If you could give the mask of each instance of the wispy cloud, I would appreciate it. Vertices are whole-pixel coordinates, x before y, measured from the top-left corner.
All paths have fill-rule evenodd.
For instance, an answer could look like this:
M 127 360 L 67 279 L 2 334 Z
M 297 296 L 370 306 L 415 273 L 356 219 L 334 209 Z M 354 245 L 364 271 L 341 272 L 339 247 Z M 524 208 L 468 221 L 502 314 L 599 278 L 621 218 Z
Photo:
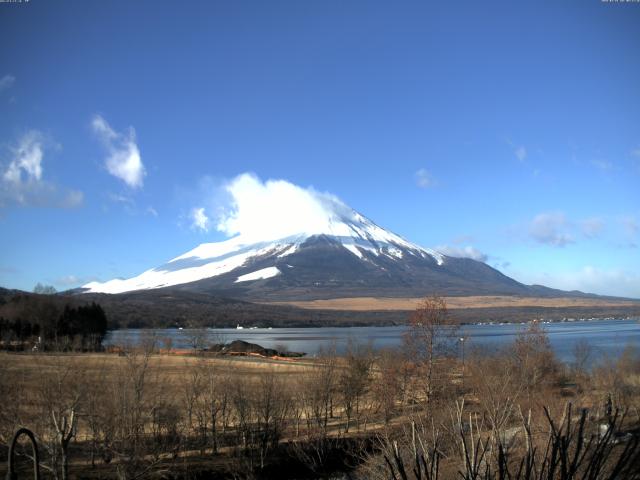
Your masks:
M 582 241 L 593 241 L 597 238 L 599 242 L 607 242 L 621 248 L 636 247 L 640 236 L 640 221 L 638 216 L 632 214 L 612 216 L 594 216 L 579 218 L 571 218 L 561 211 L 541 212 L 527 222 L 515 225 L 509 230 L 514 238 L 521 238 L 524 232 L 527 238 L 541 244 L 557 247 L 562 247 Z
M 101 115 L 95 115 L 92 120 L 91 125 L 94 132 L 104 145 L 107 151 L 107 156 L 105 160 L 105 167 L 110 174 L 123 181 L 127 185 L 132 188 L 141 188 L 143 185 L 143 180 L 146 172 L 136 140 L 135 130 L 131 127 L 122 133 L 116 132 Z
M 636 174 L 640 174 L 640 148 L 633 149 L 630 153 L 631 160 L 630 161 L 632 169 Z
M 560 212 L 548 212 L 546 213 L 541 213 L 535 216 L 529 225 L 529 234 L 532 239 L 539 243 L 559 247 L 563 247 L 576 241 L 569 231 L 570 226 L 564 214 Z
M 490 257 L 476 248 L 472 246 L 459 246 L 441 245 L 434 248 L 434 249 L 439 252 L 445 255 L 453 257 L 468 258 L 482 262 L 486 262 Z
M 82 191 L 71 190 L 66 193 L 64 197 L 59 204 L 60 207 L 67 208 L 74 208 L 82 205 L 84 199 L 84 195 Z
M 527 283 L 540 284 L 564 290 L 578 290 L 584 292 L 604 295 L 619 296 L 634 298 L 640 298 L 640 273 L 623 269 L 609 269 L 587 265 L 576 270 L 559 273 L 546 273 L 522 276 L 522 280 Z
M 128 206 L 133 207 L 135 206 L 135 202 L 133 198 L 127 195 L 123 195 L 118 193 L 109 193 L 108 192 L 107 197 L 111 202 L 122 204 Z
M 473 236 L 469 235 L 464 235 L 464 234 L 456 237 L 452 239 L 453 243 L 458 245 L 462 243 L 465 243 L 474 242 L 475 238 Z
M 153 206 L 149 205 L 145 207 L 140 205 L 134 196 L 129 193 L 131 192 L 120 193 L 108 192 L 106 195 L 106 199 L 111 203 L 121 207 L 123 211 L 132 216 L 139 216 L 146 215 L 154 217 L 158 217 L 158 211 Z M 107 213 L 110 209 L 107 205 L 103 205 L 103 210 Z
M 517 160 L 521 163 L 525 163 L 528 155 L 527 148 L 523 145 L 519 145 L 514 142 L 511 139 L 507 138 L 505 140 L 508 146 L 511 147 L 513 153 Z
M 14 76 L 9 74 L 7 74 L 0 78 L 0 92 L 7 90 L 13 86 L 16 80 Z
M 596 238 L 602 231 L 605 225 L 604 220 L 598 217 L 593 217 L 584 220 L 580 222 L 580 225 L 583 235 L 588 238 Z
M 58 285 L 66 286 L 67 287 L 81 284 L 81 280 L 79 278 L 74 275 L 67 275 L 56 279 L 55 283 Z
M 159 214 L 158 213 L 156 209 L 152 206 L 148 206 L 146 210 L 146 213 L 154 217 L 158 217 Z
M 430 172 L 424 168 L 420 168 L 414 175 L 417 186 L 423 189 L 431 188 L 435 186 L 437 182 Z
M 65 289 L 81 286 L 82 285 L 98 279 L 92 276 L 88 277 L 72 275 L 66 275 L 61 277 L 57 278 L 52 282 L 55 286 Z
M 20 270 L 15 267 L 11 266 L 8 266 L 0 265 L 0 274 L 11 274 L 13 275 L 19 273 Z
M 40 181 L 42 176 L 43 142 L 43 137 L 40 132 L 33 130 L 28 132 L 21 138 L 16 147 L 12 149 L 13 153 L 13 158 L 3 176 L 4 181 L 16 184 L 23 182 L 36 181 Z
M 603 171 L 609 171 L 613 169 L 613 163 L 607 160 L 601 159 L 595 159 L 591 161 L 591 165 Z
M 56 185 L 43 179 L 43 163 L 46 143 L 45 136 L 37 130 L 31 130 L 24 134 L 13 147 L 9 147 L 10 159 L 9 164 L 2 168 L 2 175 L 0 179 L 0 207 L 15 205 L 27 207 L 34 206 L 69 208 L 80 206 L 83 201 L 83 193 L 75 190 L 61 189 Z
M 205 207 L 198 207 L 193 209 L 190 213 L 191 227 L 196 230 L 199 230 L 204 232 L 208 232 L 211 226 L 211 222 L 210 219 L 205 212 Z
M 619 218 L 619 222 L 623 227 L 625 231 L 627 236 L 634 239 L 640 230 L 640 222 L 636 216 L 632 215 L 625 215 L 620 217 Z

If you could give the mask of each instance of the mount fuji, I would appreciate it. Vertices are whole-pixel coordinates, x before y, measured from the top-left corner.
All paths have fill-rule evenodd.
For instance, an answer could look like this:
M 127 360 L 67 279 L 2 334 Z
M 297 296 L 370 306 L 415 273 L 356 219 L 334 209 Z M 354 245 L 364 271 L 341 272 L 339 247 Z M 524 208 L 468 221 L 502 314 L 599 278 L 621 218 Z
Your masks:
M 247 205 L 237 198 L 234 211 L 220 223 L 229 230 L 235 228 L 238 233 L 226 241 L 202 244 L 162 265 L 129 279 L 115 279 L 103 283 L 92 282 L 83 286 L 83 292 L 115 294 L 141 290 L 168 289 L 254 300 L 298 300 L 372 296 L 395 297 L 432 294 L 449 295 L 554 295 L 555 290 L 521 284 L 481 262 L 467 258 L 450 257 L 431 249 L 421 247 L 379 226 L 332 196 L 301 189 L 285 182 L 305 195 L 298 199 L 285 195 L 289 202 L 284 206 L 280 201 L 278 214 L 274 218 L 272 205 Z

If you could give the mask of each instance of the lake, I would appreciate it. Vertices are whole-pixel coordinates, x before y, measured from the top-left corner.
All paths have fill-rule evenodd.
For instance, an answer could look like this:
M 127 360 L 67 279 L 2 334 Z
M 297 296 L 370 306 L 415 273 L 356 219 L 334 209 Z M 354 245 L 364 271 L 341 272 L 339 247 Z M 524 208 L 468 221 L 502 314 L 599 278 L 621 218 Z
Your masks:
M 401 346 L 407 326 L 394 326 L 390 327 L 339 327 L 305 328 L 207 329 L 208 343 L 227 343 L 237 339 L 259 344 L 265 348 L 287 349 L 291 351 L 304 352 L 311 356 L 315 355 L 320 348 L 328 348 L 335 344 L 339 353 L 343 353 L 349 341 L 365 344 L 370 344 L 375 348 L 391 348 Z M 640 349 L 640 322 L 636 319 L 608 319 L 606 320 L 582 320 L 570 322 L 556 322 L 543 325 L 555 353 L 562 361 L 571 362 L 573 358 L 573 349 L 578 341 L 587 341 L 593 350 L 592 360 L 606 356 L 618 356 L 627 345 L 632 345 Z M 468 352 L 475 347 L 493 349 L 505 346 L 514 341 L 518 333 L 527 328 L 527 324 L 486 324 L 461 326 L 459 337 L 465 337 L 464 348 Z M 191 348 L 191 340 L 195 330 L 187 329 L 173 329 L 138 330 L 134 329 L 110 331 L 104 341 L 105 346 L 112 345 L 134 345 L 139 343 L 145 335 L 155 335 L 162 345 L 163 338 L 171 338 L 173 348 Z

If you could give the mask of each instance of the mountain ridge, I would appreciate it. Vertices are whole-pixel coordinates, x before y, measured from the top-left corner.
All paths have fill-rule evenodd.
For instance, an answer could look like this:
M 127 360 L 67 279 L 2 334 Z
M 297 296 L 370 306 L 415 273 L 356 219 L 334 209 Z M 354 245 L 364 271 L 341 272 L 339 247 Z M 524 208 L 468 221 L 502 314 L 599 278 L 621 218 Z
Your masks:
M 249 235 L 241 233 L 222 242 L 205 243 L 135 277 L 86 284 L 77 292 L 118 294 L 128 292 L 163 289 L 208 294 L 255 302 L 307 300 L 358 297 L 396 297 L 438 295 L 444 296 L 509 295 L 552 297 L 567 296 L 592 296 L 582 292 L 567 292 L 538 285 L 526 285 L 477 260 L 448 256 L 432 249 L 421 247 L 383 228 L 344 204 L 332 199 L 323 199 L 332 207 L 317 213 L 311 221 L 290 222 L 286 230 L 278 227 Z

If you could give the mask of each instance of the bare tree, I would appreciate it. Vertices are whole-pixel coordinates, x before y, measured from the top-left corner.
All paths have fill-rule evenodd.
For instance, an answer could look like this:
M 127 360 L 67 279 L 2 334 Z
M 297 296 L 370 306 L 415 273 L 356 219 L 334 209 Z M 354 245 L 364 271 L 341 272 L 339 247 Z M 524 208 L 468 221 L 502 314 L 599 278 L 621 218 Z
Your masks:
M 581 375 L 586 374 L 589 366 L 589 363 L 593 356 L 593 349 L 590 343 L 585 339 L 579 339 L 574 345 L 572 349 L 572 354 L 573 358 L 572 367 L 575 373 Z
M 105 438 L 104 435 L 105 431 L 104 426 L 105 415 L 104 402 L 104 386 L 108 381 L 108 377 L 106 373 L 107 368 L 104 361 L 100 365 L 97 369 L 97 376 L 95 372 L 90 381 L 87 381 L 87 389 L 83 406 L 81 419 L 86 427 L 89 436 L 90 448 L 90 460 L 92 468 L 95 468 L 99 445 L 104 443 Z
M 376 409 L 382 413 L 385 424 L 388 424 L 398 409 L 398 404 L 402 405 L 408 392 L 412 370 L 411 363 L 407 361 L 400 349 L 386 349 L 379 352 L 375 364 L 371 388 L 376 405 Z
M 577 389 L 579 393 L 583 393 L 588 389 L 589 377 L 590 363 L 593 357 L 593 348 L 587 340 L 581 339 L 573 345 L 572 352 L 573 360 L 571 363 L 571 371 L 574 377 Z
M 545 406 L 544 412 L 547 434 L 537 439 L 533 431 L 531 416 L 522 416 L 520 425 L 513 434 L 522 444 L 522 448 L 510 449 L 509 445 L 515 438 L 499 439 L 496 454 L 491 456 L 492 443 L 488 440 L 478 417 L 470 415 L 468 423 L 464 418 L 462 405 L 458 404 L 452 425 L 457 441 L 457 451 L 460 461 L 455 477 L 465 480 L 496 480 L 500 479 L 531 480 L 556 479 L 562 480 L 632 478 L 637 478 L 637 466 L 640 461 L 640 440 L 632 438 L 622 446 L 618 446 L 614 434 L 623 422 L 622 416 L 616 411 L 609 428 L 601 434 L 588 419 L 587 411 L 583 410 L 575 417 L 570 403 L 566 406 L 559 421 L 555 420 Z M 434 480 L 453 477 L 453 472 L 443 473 L 443 448 L 437 431 L 431 439 L 412 425 L 411 434 L 397 439 L 382 437 L 381 449 L 387 475 L 382 478 L 426 480 Z
M 116 471 L 118 478 L 125 479 L 135 478 L 140 479 L 152 475 L 160 465 L 160 455 L 166 445 L 150 442 L 147 436 L 147 426 L 154 427 L 154 412 L 158 412 L 165 401 L 160 389 L 155 388 L 158 384 L 157 380 L 153 383 L 150 373 L 150 361 L 153 350 L 149 348 L 142 351 L 136 350 L 127 351 L 122 359 L 120 371 L 115 372 L 111 382 L 112 400 L 109 404 L 108 421 L 107 427 L 110 453 L 117 458 Z
M 368 387 L 370 380 L 372 361 L 371 347 L 365 348 L 353 342 L 349 342 L 344 359 L 346 364 L 340 370 L 338 381 L 338 386 L 341 396 L 342 404 L 346 417 L 345 433 L 349 431 L 351 421 L 354 414 L 359 420 L 360 408 L 360 402 Z
M 203 359 L 199 359 L 198 363 L 194 365 L 189 361 L 185 361 L 185 365 L 188 365 L 188 372 L 183 378 L 181 392 L 182 409 L 185 417 L 186 430 L 190 435 L 195 433 L 200 436 L 200 448 L 204 450 L 206 442 L 206 435 L 207 409 L 205 396 L 206 384 L 206 369 L 203 365 Z
M 171 336 L 165 336 L 167 337 L 163 337 L 162 342 L 163 347 L 166 354 L 170 354 L 172 353 L 173 345 L 173 340 Z
M 13 368 L 9 365 L 5 358 L 0 361 L 0 400 L 2 407 L 0 410 L 0 444 L 7 446 L 9 445 L 15 432 L 20 426 L 28 424 L 27 418 L 29 418 L 26 399 L 30 393 L 24 371 Z
M 268 453 L 271 448 L 276 448 L 286 424 L 287 417 L 290 411 L 291 402 L 290 397 L 287 393 L 283 382 L 277 378 L 276 373 L 272 370 L 261 375 L 254 400 L 254 409 L 257 421 L 258 443 L 258 448 L 260 460 L 260 468 L 264 468 L 264 463 Z
M 290 380 L 288 387 L 291 392 L 291 413 L 295 426 L 295 436 L 297 440 L 300 437 L 301 431 L 301 424 L 305 411 L 305 406 L 304 383 L 300 378 Z
M 438 367 L 437 356 L 445 354 L 452 347 L 452 341 L 456 338 L 457 328 L 448 313 L 445 300 L 441 297 L 433 296 L 423 300 L 411 315 L 409 321 L 409 329 L 405 337 L 405 344 L 410 349 L 417 364 L 421 366 L 423 371 L 422 375 L 425 400 L 428 406 L 438 387 L 442 386 L 443 372 Z
M 217 370 L 215 364 L 210 364 L 207 373 L 207 387 L 208 409 L 210 417 L 210 428 L 213 453 L 218 452 L 219 436 L 219 431 L 218 426 L 222 419 L 227 404 L 228 394 L 226 387 L 227 385 L 222 379 Z
M 189 344 L 193 349 L 195 355 L 203 351 L 208 346 L 207 339 L 207 333 L 206 329 L 200 328 L 196 328 L 194 329 L 188 329 L 183 331 L 186 338 Z
M 228 409 L 228 399 L 229 393 L 227 389 L 228 385 L 218 371 L 217 365 L 204 357 L 200 357 L 195 366 L 190 367 L 190 373 L 186 380 L 183 390 L 183 400 L 190 430 L 194 430 L 193 420 L 197 421 L 194 429 L 199 433 L 201 449 L 211 446 L 214 453 L 218 451 L 219 435 L 219 425 L 224 423 L 224 415 Z
M 79 411 L 87 389 L 87 384 L 84 377 L 85 369 L 81 367 L 77 361 L 71 361 L 62 357 L 52 356 L 47 362 L 43 361 L 40 366 L 40 376 L 38 380 L 40 403 L 43 409 L 41 419 L 43 423 L 40 438 L 40 442 L 49 453 L 50 463 L 43 466 L 57 479 L 68 480 L 69 446 L 76 434 Z
M 57 290 L 52 286 L 48 285 L 44 285 L 39 282 L 35 285 L 35 286 L 33 290 L 34 293 L 38 294 L 47 295 L 51 295 L 57 293 Z
M 337 367 L 336 362 L 335 350 L 332 349 L 322 355 L 316 365 L 306 371 L 304 377 L 303 394 L 305 398 L 305 417 L 307 421 L 307 431 L 310 433 L 319 434 L 322 438 L 326 437 L 329 420 L 332 416 L 333 405 L 336 388 L 336 371 Z
M 496 453 L 499 441 L 504 438 L 505 433 L 519 413 L 519 402 L 523 387 L 519 381 L 519 373 L 515 369 L 515 364 L 505 361 L 505 355 L 494 355 L 486 354 L 482 356 L 477 355 L 471 356 L 469 380 L 468 384 L 478 404 L 479 410 L 483 415 L 483 426 L 489 433 L 489 440 L 494 447 L 492 451 Z M 459 411 L 457 416 L 462 416 Z
M 246 378 L 241 377 L 235 380 L 231 385 L 230 399 L 235 421 L 236 433 L 236 443 L 246 450 L 248 448 L 251 441 L 250 435 L 252 434 L 251 427 L 253 416 L 253 403 L 251 397 L 251 392 L 252 388 L 249 382 Z
M 617 407 L 632 410 L 640 422 L 640 353 L 634 345 L 626 345 L 619 357 L 605 357 L 595 366 L 591 380 L 594 391 L 597 395 L 596 402 L 610 412 Z
M 527 328 L 519 333 L 513 345 L 511 355 L 513 366 L 513 370 L 517 375 L 517 379 L 529 403 L 543 399 L 546 388 L 552 385 L 557 379 L 559 368 L 559 364 L 551 347 L 548 336 L 542 326 L 536 322 L 532 322 Z

